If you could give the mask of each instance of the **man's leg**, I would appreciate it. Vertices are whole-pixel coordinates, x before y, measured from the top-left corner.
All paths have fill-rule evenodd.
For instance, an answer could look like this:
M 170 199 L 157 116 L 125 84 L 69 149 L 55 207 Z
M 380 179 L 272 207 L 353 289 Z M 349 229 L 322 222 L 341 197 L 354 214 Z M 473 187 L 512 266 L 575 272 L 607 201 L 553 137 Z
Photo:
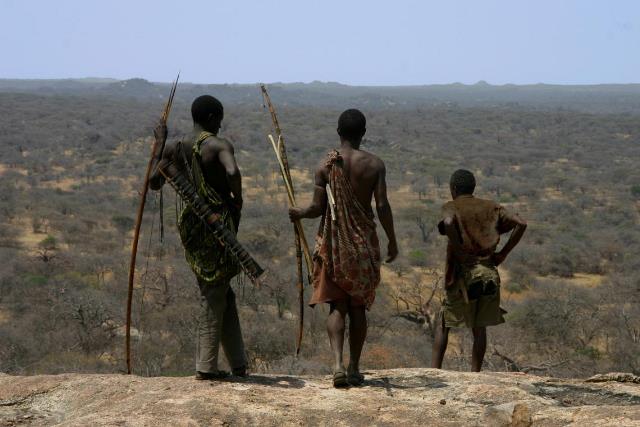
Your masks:
M 196 371 L 203 373 L 218 373 L 218 354 L 222 331 L 224 313 L 227 305 L 226 293 L 229 287 L 229 282 L 215 283 L 205 283 L 199 282 L 201 295 L 196 354 Z
M 350 319 L 349 324 L 349 329 L 350 359 L 348 371 L 348 380 L 351 385 L 358 386 L 362 384 L 364 380 L 364 378 L 359 370 L 359 363 L 363 347 L 366 339 L 367 331 L 367 322 L 365 306 L 349 306 L 349 315 Z
M 348 371 L 350 376 L 359 376 L 359 362 L 367 334 L 367 322 L 365 306 L 349 306 L 349 332 L 350 358 Z
M 343 355 L 343 349 L 345 329 L 345 319 L 348 312 L 348 300 L 344 299 L 331 303 L 330 313 L 327 320 L 327 329 L 330 341 L 331 347 L 334 353 L 334 372 L 344 372 Z
M 242 376 L 246 375 L 247 362 L 237 308 L 235 294 L 233 290 L 229 286 L 226 297 L 226 309 L 224 313 L 223 320 L 221 343 L 227 359 L 232 369 L 234 374 Z
M 472 353 L 472 361 L 471 366 L 473 372 L 480 372 L 482 365 L 486 349 L 486 327 L 476 327 L 472 328 L 474 339 Z
M 432 349 L 432 361 L 431 368 L 441 369 L 445 353 L 447 348 L 448 342 L 449 329 L 445 325 L 443 313 L 442 312 L 436 325 L 435 332 L 434 341 Z

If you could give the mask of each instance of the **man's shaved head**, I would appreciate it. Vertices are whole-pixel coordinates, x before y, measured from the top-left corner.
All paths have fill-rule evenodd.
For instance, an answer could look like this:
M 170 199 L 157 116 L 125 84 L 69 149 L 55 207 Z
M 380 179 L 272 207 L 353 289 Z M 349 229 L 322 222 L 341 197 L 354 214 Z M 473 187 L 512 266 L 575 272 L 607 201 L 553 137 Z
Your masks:
M 366 131 L 366 119 L 363 113 L 356 109 L 348 109 L 341 114 L 338 121 L 338 134 L 344 139 L 351 142 L 359 141 L 364 135 Z
M 469 195 L 473 194 L 476 185 L 476 181 L 473 173 L 467 170 L 463 169 L 459 169 L 453 173 L 450 180 L 450 184 L 452 191 L 454 190 L 459 195 L 469 194 Z
M 223 107 L 220 101 L 214 97 L 209 95 L 204 95 L 195 99 L 192 104 L 191 109 L 192 116 L 194 123 L 204 126 L 212 122 L 221 122 L 224 116 L 224 112 Z

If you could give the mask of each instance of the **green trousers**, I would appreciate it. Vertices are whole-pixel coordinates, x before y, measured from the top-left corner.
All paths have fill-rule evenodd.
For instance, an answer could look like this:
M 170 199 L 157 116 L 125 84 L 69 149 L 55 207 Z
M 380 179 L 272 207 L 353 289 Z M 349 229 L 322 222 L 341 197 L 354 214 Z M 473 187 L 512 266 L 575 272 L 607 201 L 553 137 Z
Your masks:
M 218 360 L 219 348 L 221 344 L 231 369 L 247 366 L 247 362 L 237 309 L 235 295 L 228 280 L 223 282 L 213 283 L 198 282 L 201 294 L 198 324 L 196 359 L 196 371 L 207 373 L 214 373 L 218 371 Z
M 500 276 L 494 264 L 479 263 L 471 266 L 459 266 L 457 282 L 450 288 L 446 290 L 446 297 L 443 303 L 442 308 L 445 326 L 449 328 L 459 328 L 463 327 L 472 328 L 497 325 L 505 322 L 503 314 L 507 312 L 500 308 Z M 469 302 L 465 301 L 462 291 L 463 286 L 467 291 Z

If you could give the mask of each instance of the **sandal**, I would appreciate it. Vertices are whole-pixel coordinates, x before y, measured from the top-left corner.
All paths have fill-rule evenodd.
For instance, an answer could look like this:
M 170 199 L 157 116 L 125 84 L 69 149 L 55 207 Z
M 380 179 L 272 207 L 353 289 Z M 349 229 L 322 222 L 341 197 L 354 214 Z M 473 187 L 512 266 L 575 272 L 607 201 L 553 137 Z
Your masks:
M 204 372 L 196 371 L 195 378 L 197 380 L 219 380 L 227 378 L 230 374 L 228 372 L 224 371 L 208 372 Z
M 338 371 L 333 374 L 333 386 L 336 388 L 341 388 L 350 386 L 348 381 L 347 376 L 344 371 Z

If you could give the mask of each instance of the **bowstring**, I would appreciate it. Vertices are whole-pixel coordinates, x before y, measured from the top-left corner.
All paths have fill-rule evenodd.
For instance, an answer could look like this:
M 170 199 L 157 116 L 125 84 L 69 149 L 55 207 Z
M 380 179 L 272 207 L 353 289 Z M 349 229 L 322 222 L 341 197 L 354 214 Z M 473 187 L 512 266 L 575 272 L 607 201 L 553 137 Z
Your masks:
M 145 270 L 141 277 L 141 283 L 142 287 L 140 300 L 138 330 L 139 335 L 138 342 L 138 350 L 139 358 L 142 359 L 143 352 L 142 351 L 142 346 L 143 334 L 141 333 L 143 324 L 144 314 L 144 301 L 146 293 L 146 289 L 149 269 L 151 248 L 155 225 L 156 216 L 155 213 L 152 217 L 150 232 L 147 245 L 147 249 L 145 257 Z M 158 207 L 158 196 L 156 192 L 154 200 L 154 207 Z

